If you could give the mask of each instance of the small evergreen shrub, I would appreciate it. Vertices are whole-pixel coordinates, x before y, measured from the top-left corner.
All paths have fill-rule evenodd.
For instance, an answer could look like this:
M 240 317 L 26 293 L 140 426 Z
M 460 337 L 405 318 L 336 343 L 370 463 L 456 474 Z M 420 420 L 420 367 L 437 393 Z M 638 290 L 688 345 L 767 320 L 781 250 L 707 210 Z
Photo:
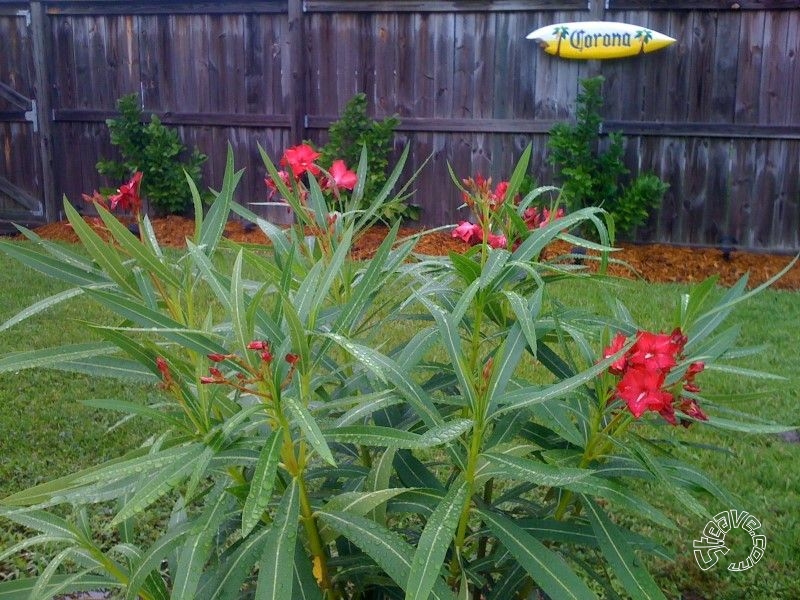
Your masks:
M 562 199 L 570 212 L 591 206 L 603 207 L 613 217 L 616 230 L 624 235 L 630 235 L 635 228 L 645 222 L 651 210 L 659 205 L 668 186 L 654 174 L 643 174 L 633 180 L 627 188 L 620 182 L 629 172 L 623 162 L 623 136 L 617 132 L 610 133 L 606 144 L 601 144 L 600 134 L 602 126 L 601 108 L 603 103 L 601 93 L 603 76 L 581 80 L 582 91 L 577 96 L 576 123 L 558 123 L 551 130 L 548 144 L 550 153 L 548 160 L 557 169 L 559 177 L 563 180 Z
M 199 187 L 201 176 L 201 166 L 208 158 L 195 148 L 186 161 L 180 160 L 188 151 L 175 131 L 163 125 L 157 116 L 151 115 L 149 123 L 144 121 L 143 114 L 136 93 L 119 98 L 117 105 L 120 115 L 107 121 L 112 144 L 119 148 L 123 161 L 101 160 L 95 165 L 99 173 L 118 180 L 129 179 L 135 172 L 143 172 L 142 194 L 157 212 L 169 214 L 183 213 L 191 204 L 192 198 L 186 183 L 185 171 Z

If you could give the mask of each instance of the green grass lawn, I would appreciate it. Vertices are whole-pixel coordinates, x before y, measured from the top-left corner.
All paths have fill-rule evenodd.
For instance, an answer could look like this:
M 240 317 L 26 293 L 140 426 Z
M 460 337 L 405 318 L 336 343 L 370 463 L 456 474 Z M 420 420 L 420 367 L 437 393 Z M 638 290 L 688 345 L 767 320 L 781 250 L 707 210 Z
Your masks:
M 723 448 L 724 452 L 698 448 L 685 456 L 741 499 L 741 507 L 761 520 L 768 545 L 764 559 L 748 571 L 729 573 L 722 562 L 707 572 L 701 571 L 692 557 L 692 540 L 699 537 L 704 524 L 703 519 L 671 509 L 681 527 L 678 531 L 649 531 L 673 551 L 677 561 L 651 565 L 668 597 L 677 598 L 691 589 L 700 598 L 800 599 L 800 444 L 791 444 L 773 435 L 757 436 L 716 431 L 697 425 L 691 429 L 659 427 L 655 434 Z M 127 423 L 108 432 L 117 416 L 83 407 L 81 399 L 113 397 L 140 401 L 159 390 L 52 371 L 40 370 L 0 375 L 0 497 L 50 478 L 114 457 L 137 445 L 153 433 L 144 422 Z M 739 360 L 738 365 L 783 375 L 787 381 L 750 380 L 711 371 L 697 378 L 704 391 L 735 408 L 784 423 L 800 425 L 800 355 L 795 346 L 800 334 L 800 297 L 796 293 L 768 290 L 737 309 L 729 321 L 741 324 L 741 346 L 765 346 L 760 354 Z M 652 285 L 639 282 L 594 283 L 567 281 L 553 285 L 553 295 L 564 303 L 591 308 L 604 305 L 604 296 L 619 296 L 644 328 L 669 329 L 676 300 L 686 287 L 678 285 Z M 108 322 L 109 315 L 84 299 L 77 298 L 0 334 L 0 353 L 87 340 L 83 322 Z M 58 291 L 52 282 L 0 256 L 0 323 L 34 302 Z M 0 530 L 0 550 L 20 537 L 21 531 Z M 25 565 L 11 561 L 0 565 L 0 578 Z M 731 508 L 706 498 L 711 514 Z M 736 538 L 737 551 L 746 556 L 748 539 Z

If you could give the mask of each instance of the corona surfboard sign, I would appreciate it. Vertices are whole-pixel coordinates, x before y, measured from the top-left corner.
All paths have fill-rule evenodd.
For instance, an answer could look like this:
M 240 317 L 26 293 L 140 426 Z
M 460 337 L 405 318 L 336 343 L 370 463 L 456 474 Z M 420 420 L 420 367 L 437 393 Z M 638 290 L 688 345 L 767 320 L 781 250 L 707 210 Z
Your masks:
M 539 28 L 525 36 L 535 41 L 549 54 L 570 59 L 605 59 L 622 58 L 655 51 L 675 43 L 675 39 L 645 27 L 624 23 L 596 21 L 592 22 L 579 22 L 559 23 Z

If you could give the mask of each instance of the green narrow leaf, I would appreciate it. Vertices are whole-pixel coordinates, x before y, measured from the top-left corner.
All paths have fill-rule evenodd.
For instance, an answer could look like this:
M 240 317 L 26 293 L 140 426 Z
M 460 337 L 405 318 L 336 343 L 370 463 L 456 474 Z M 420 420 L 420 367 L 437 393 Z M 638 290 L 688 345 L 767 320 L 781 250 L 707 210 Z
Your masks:
M 493 285 L 498 275 L 502 272 L 503 268 L 509 260 L 511 253 L 503 249 L 494 249 L 490 248 L 488 258 L 479 278 L 479 288 L 483 290 Z
M 456 375 L 463 395 L 468 401 L 474 412 L 478 402 L 478 395 L 467 367 L 465 357 L 461 347 L 461 341 L 457 324 L 450 319 L 443 309 L 422 296 L 417 296 L 418 300 L 425 306 L 435 319 L 440 332 L 441 340 L 447 352 Z
M 112 521 L 110 525 L 115 526 L 126 519 L 131 517 L 142 511 L 159 498 L 170 491 L 179 483 L 189 476 L 194 467 L 194 459 L 198 458 L 205 447 L 198 444 L 191 447 L 192 451 L 186 454 L 184 461 L 176 461 L 165 467 L 156 473 L 149 474 L 145 483 L 139 487 L 134 495 L 117 514 Z
M 106 274 L 123 289 L 134 294 L 138 291 L 131 277 L 131 269 L 124 264 L 117 248 L 111 244 L 104 241 L 84 220 L 65 198 L 64 207 L 65 213 L 74 231 L 80 239 L 82 245 Z
M 515 410 L 560 397 L 584 385 L 602 373 L 618 358 L 617 353 L 597 363 L 586 370 L 532 393 L 528 388 L 507 393 L 499 400 L 500 406 L 492 416 L 494 418 L 509 411 Z
M 245 539 L 234 545 L 229 553 L 222 558 L 219 565 L 209 577 L 203 579 L 197 591 L 196 600 L 219 600 L 239 598 L 242 584 L 252 571 L 254 565 L 263 553 L 264 543 L 270 529 L 262 528 L 253 532 Z
M 160 280 L 172 286 L 179 286 L 180 282 L 167 264 L 161 260 L 159 256 L 146 246 L 113 215 L 101 206 L 96 206 L 98 213 L 106 227 L 123 250 L 141 266 L 144 271 L 150 273 Z
M 294 557 L 299 521 L 299 484 L 294 478 L 280 502 L 271 527 L 265 539 L 264 550 L 259 566 L 259 575 L 257 585 L 256 598 L 282 600 L 292 598 Z
M 225 481 L 217 484 L 215 488 L 208 496 L 202 515 L 194 522 L 191 534 L 180 551 L 177 569 L 174 575 L 174 582 L 172 588 L 171 600 L 193 600 L 203 571 L 203 567 L 214 550 L 213 540 L 218 534 L 219 529 L 224 519 L 228 516 L 233 497 L 225 491 Z
M 310 372 L 311 359 L 306 330 L 300 317 L 291 300 L 282 290 L 280 293 L 283 314 L 287 324 L 292 342 L 293 349 L 299 357 L 298 365 L 298 369 L 301 374 Z
M 27 307 L 0 325 L 0 332 L 4 331 L 10 328 L 24 320 L 48 309 L 64 301 L 83 294 L 83 290 L 79 288 L 71 288 L 43 299 Z
M 112 292 L 107 292 L 94 289 L 86 289 L 87 294 L 119 315 L 136 323 L 141 327 L 162 335 L 167 339 L 203 354 L 219 353 L 225 355 L 226 349 L 219 344 L 211 340 L 207 332 L 187 328 L 181 323 L 170 318 L 158 311 L 149 309 L 140 303 Z
M 79 286 L 108 285 L 113 284 L 105 275 L 90 268 L 86 267 L 48 256 L 25 245 L 0 240 L 0 250 L 7 255 L 15 259 L 21 263 L 47 276 L 66 283 Z
M 373 491 L 377 491 L 389 489 L 392 473 L 392 468 L 394 459 L 397 449 L 393 447 L 387 447 L 373 462 L 366 484 L 367 489 Z M 376 522 L 381 523 L 385 522 L 386 512 L 386 507 L 383 503 L 372 509 L 371 516 Z
M 426 423 L 430 426 L 441 424 L 442 418 L 434 405 L 432 400 L 421 387 L 408 378 L 406 370 L 388 357 L 369 347 L 359 344 L 339 335 L 331 333 L 327 335 L 354 357 L 371 372 L 383 382 L 390 381 L 408 401 Z
M 392 578 L 401 588 L 406 585 L 411 567 L 411 558 L 414 554 L 414 548 L 409 544 L 398 534 L 370 520 L 360 516 L 341 512 L 318 511 L 316 514 L 321 521 L 341 534 L 357 546 L 374 560 L 388 576 Z M 442 581 L 437 581 L 434 587 L 430 597 L 443 600 L 454 600 L 454 595 Z
M 60 517 L 41 510 L 23 510 L 0 507 L 0 515 L 20 525 L 40 532 L 46 535 L 62 539 L 67 539 L 77 543 L 78 539 L 77 534 L 67 521 Z
M 377 411 L 401 403 L 402 398 L 389 389 L 379 392 L 362 396 L 355 396 L 351 398 L 359 403 L 339 417 L 335 423 L 336 427 L 343 427 L 365 419 Z M 330 402 L 320 408 L 330 411 Z
M 271 433 L 260 453 L 250 484 L 250 488 L 242 512 L 242 536 L 247 537 L 259 521 L 271 498 L 280 454 L 283 431 L 280 427 Z
M 543 292 L 543 288 L 539 287 L 534 294 L 530 301 L 528 302 L 518 294 L 512 291 L 504 291 L 504 293 L 523 333 L 530 349 L 531 354 L 535 357 L 537 353 L 537 338 L 534 320 L 537 316 L 541 308 Z
M 491 464 L 490 471 L 492 476 L 503 476 L 539 485 L 551 487 L 562 487 L 567 484 L 593 478 L 591 470 L 552 465 L 506 454 L 487 453 L 482 455 Z
M 649 573 L 626 543 L 618 528 L 590 498 L 583 496 L 583 504 L 601 550 L 614 572 L 619 578 L 627 592 L 636 598 L 651 599 L 664 599 L 665 597 Z
M 364 515 L 384 505 L 390 500 L 399 494 L 407 492 L 409 488 L 388 488 L 370 492 L 345 492 L 331 498 L 322 509 L 329 512 L 333 511 L 346 512 L 350 514 Z M 323 525 L 320 529 L 320 534 L 325 543 L 333 542 L 336 536 L 331 529 Z
M 49 585 L 40 598 L 51 598 L 54 594 L 63 594 L 88 592 L 99 589 L 115 589 L 122 586 L 118 581 L 91 573 L 87 570 L 73 575 L 55 575 L 49 579 Z M 19 600 L 28 598 L 36 585 L 38 578 L 32 577 L 11 580 L 0 583 L 0 600 Z
M 313 574 L 312 564 L 301 545 L 295 545 L 295 558 L 293 566 L 293 575 L 294 579 L 292 591 L 292 600 L 323 600 L 322 592 Z
M 6 355 L 0 358 L 0 372 L 16 371 L 30 368 L 49 367 L 64 363 L 98 356 L 111 354 L 117 350 L 114 346 L 105 342 L 68 345 L 54 348 L 49 348 L 23 352 L 18 352 Z
M 393 446 L 400 448 L 415 448 L 419 447 L 421 436 L 410 432 L 389 427 L 369 425 L 355 425 L 340 427 L 324 432 L 325 438 L 333 442 L 357 444 L 365 446 L 374 446 L 378 447 Z
M 253 333 L 246 316 L 247 310 L 243 288 L 242 273 L 243 254 L 241 249 L 237 254 L 232 271 L 230 283 L 230 299 L 229 303 L 231 314 L 231 321 L 233 330 L 241 355 L 246 361 L 250 362 L 252 354 L 247 351 L 248 344 L 252 341 Z
M 545 593 L 554 598 L 565 599 L 596 600 L 596 596 L 557 553 L 550 550 L 534 537 L 522 529 L 509 519 L 497 513 L 479 509 L 482 519 L 492 532 Z
M 139 597 L 138 593 L 150 575 L 158 569 L 164 558 L 176 549 L 184 542 L 184 538 L 190 533 L 194 523 L 187 521 L 170 528 L 167 532 L 152 544 L 132 568 L 128 583 L 126 587 L 126 600 L 135 600 Z
M 468 493 L 469 487 L 466 481 L 462 480 L 457 483 L 452 483 L 450 489 L 429 518 L 419 540 L 406 586 L 406 600 L 426 600 L 441 572 L 446 552 L 451 543 L 461 515 L 468 500 Z
M 292 396 L 284 396 L 283 401 L 291 413 L 294 421 L 301 429 L 312 446 L 323 459 L 332 466 L 336 466 L 336 462 L 320 428 L 316 421 L 308 411 L 297 399 Z
M 124 461 L 100 465 L 90 468 L 74 480 L 76 484 L 89 484 L 97 482 L 107 482 L 138 474 L 147 474 L 175 464 L 181 464 L 197 456 L 198 445 L 188 445 L 168 448 L 139 457 Z
M 197 240 L 197 245 L 202 247 L 208 256 L 213 254 L 223 234 L 230 212 L 234 192 L 243 173 L 243 170 L 234 172 L 233 150 L 229 142 L 222 188 L 209 210 L 200 228 L 200 236 Z
M 381 274 L 395 240 L 400 226 L 399 220 L 389 231 L 376 252 L 373 258 L 368 262 L 368 266 L 362 277 L 357 282 L 348 301 L 337 318 L 332 331 L 351 333 L 356 323 L 357 318 L 379 287 L 378 282 L 386 275 Z

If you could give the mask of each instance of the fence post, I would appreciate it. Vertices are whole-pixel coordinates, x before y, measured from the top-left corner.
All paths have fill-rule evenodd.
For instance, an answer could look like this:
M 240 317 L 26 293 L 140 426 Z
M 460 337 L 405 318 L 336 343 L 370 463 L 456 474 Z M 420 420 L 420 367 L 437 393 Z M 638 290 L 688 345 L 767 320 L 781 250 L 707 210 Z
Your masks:
M 288 0 L 289 53 L 290 59 L 290 96 L 291 100 L 290 115 L 290 144 L 300 143 L 306 137 L 306 126 L 307 102 L 305 90 L 306 86 L 306 80 L 307 62 L 305 48 L 306 39 L 303 6 L 303 0 Z
M 53 164 L 52 112 L 49 67 L 49 39 L 47 27 L 47 15 L 41 1 L 32 1 L 30 5 L 32 46 L 35 75 L 34 94 L 37 105 L 39 160 L 41 168 L 42 186 L 42 191 L 44 198 L 44 216 L 47 223 L 57 220 L 58 212 Z

